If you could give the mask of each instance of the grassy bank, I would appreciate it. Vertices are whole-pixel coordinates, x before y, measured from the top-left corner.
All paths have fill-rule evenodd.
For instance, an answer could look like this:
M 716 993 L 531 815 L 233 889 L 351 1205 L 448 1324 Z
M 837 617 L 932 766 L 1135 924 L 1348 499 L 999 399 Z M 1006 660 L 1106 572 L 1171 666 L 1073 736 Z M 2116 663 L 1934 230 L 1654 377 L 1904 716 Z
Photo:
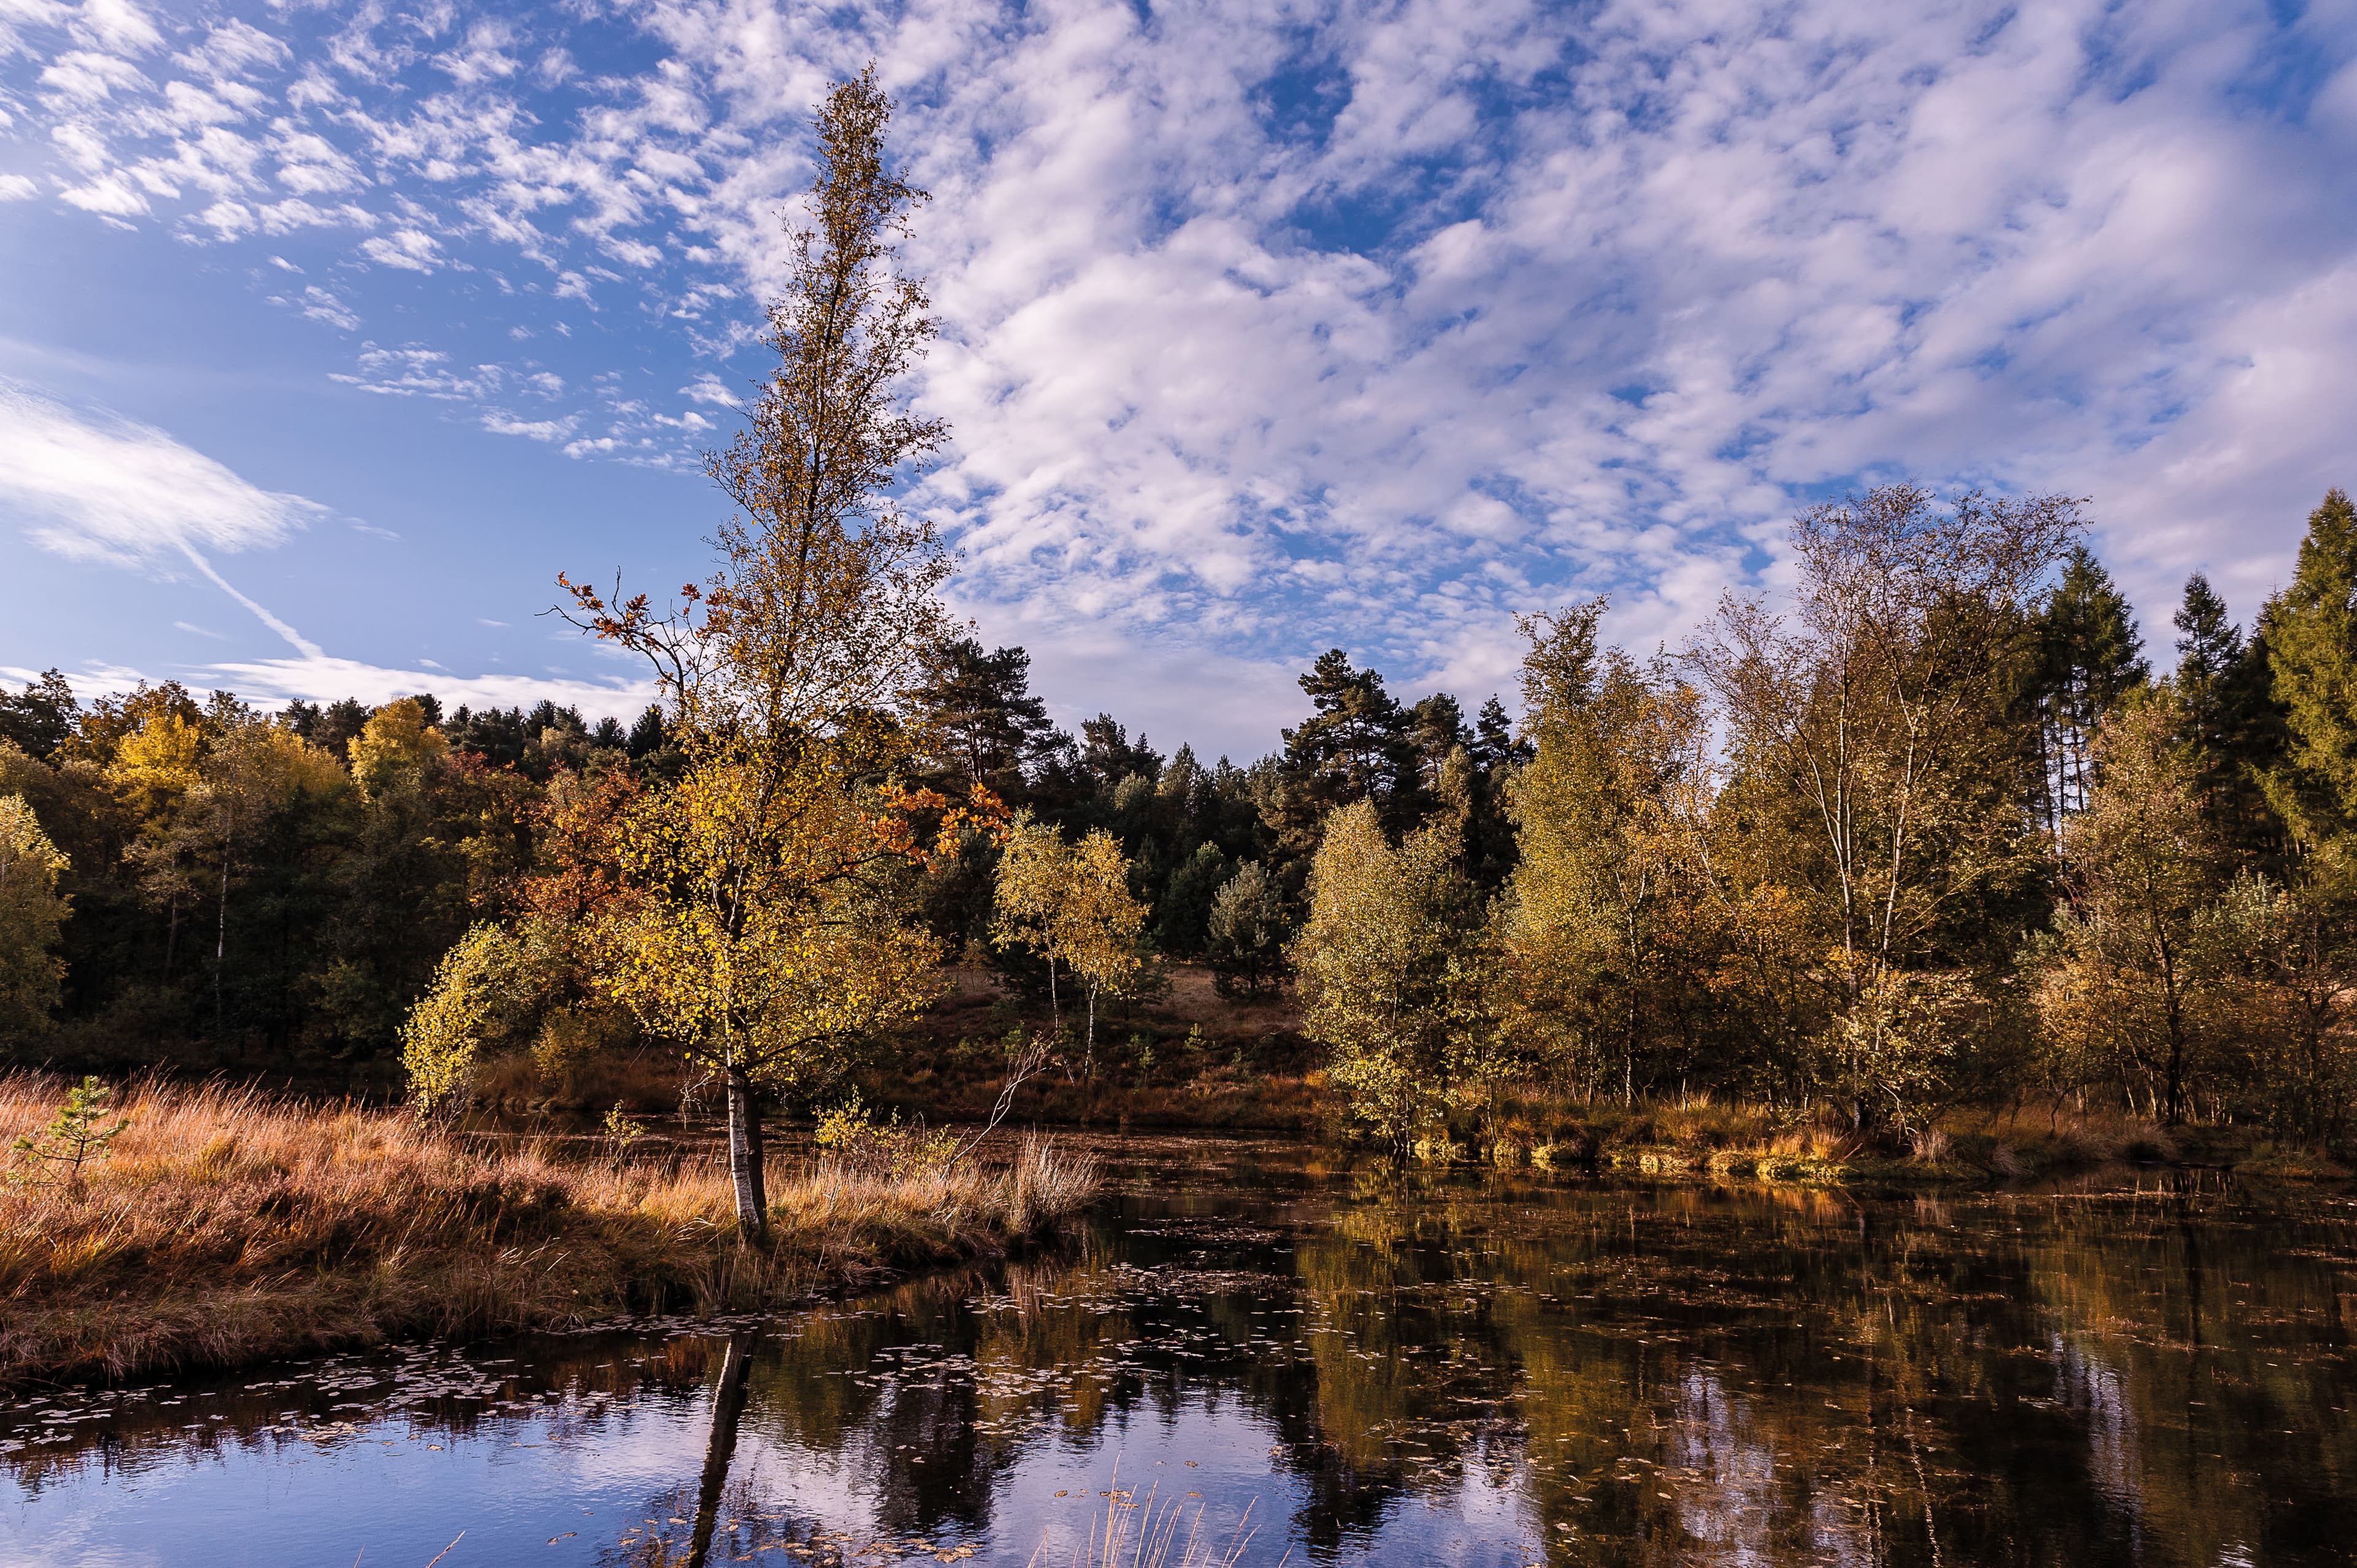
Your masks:
M 728 1311 L 796 1300 L 889 1267 L 950 1261 L 1010 1248 L 1056 1229 L 1093 1195 L 1093 1169 L 1044 1144 L 1026 1144 L 1006 1169 L 963 1168 L 897 1181 L 772 1166 L 772 1244 L 758 1251 L 739 1244 L 727 1186 L 706 1156 L 629 1163 L 564 1157 L 540 1146 L 500 1151 L 425 1133 L 400 1112 L 286 1102 L 247 1090 L 152 1084 L 133 1089 L 120 1107 L 129 1124 L 80 1184 L 0 1189 L 0 1379 L 127 1374 L 196 1365 L 223 1366 L 395 1337 L 469 1336 L 566 1326 L 628 1311 Z M 12 1133 L 45 1123 L 64 1094 L 57 1080 L 26 1073 L 0 1079 L 0 1128 Z
M 1509 1097 L 1491 1108 L 1480 1131 L 1425 1151 L 1437 1159 L 1480 1158 L 1502 1165 L 1532 1165 L 1806 1184 L 1964 1184 L 2009 1181 L 2119 1162 L 2229 1168 L 2264 1178 L 2335 1180 L 2348 1177 L 2348 1169 L 2319 1152 L 2275 1143 L 2251 1128 L 2167 1126 L 2125 1115 L 2040 1109 L 2001 1112 L 1951 1112 L 1930 1128 L 1902 1137 L 1885 1129 L 1862 1136 L 1826 1116 L 1699 1097 L 1625 1106 Z

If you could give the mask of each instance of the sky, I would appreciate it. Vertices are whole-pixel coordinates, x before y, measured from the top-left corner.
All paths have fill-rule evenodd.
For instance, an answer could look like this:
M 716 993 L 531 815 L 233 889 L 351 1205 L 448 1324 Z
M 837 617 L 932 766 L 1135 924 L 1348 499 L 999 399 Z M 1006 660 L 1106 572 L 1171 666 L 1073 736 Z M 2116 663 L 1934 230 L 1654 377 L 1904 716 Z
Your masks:
M 59 666 L 85 695 L 165 677 L 271 701 L 433 691 L 453 704 L 558 700 L 627 716 L 646 702 L 641 671 L 550 616 L 557 572 L 662 589 L 704 574 L 724 507 L 700 460 L 734 430 L 810 166 L 813 105 L 871 58 L 898 104 L 893 145 L 931 197 L 904 254 L 931 287 L 942 334 L 909 397 L 952 426 L 952 446 L 907 492 L 962 552 L 952 601 L 987 643 L 1020 642 L 1061 722 L 1108 710 L 1159 744 L 1254 757 L 1307 707 L 1293 678 L 1333 645 L 1382 671 L 1400 693 L 1512 694 L 1518 614 L 1608 594 L 1608 633 L 1636 650 L 1677 645 L 1725 595 L 1777 592 L 1794 510 L 1880 480 L 2078 496 L 2163 665 L 2185 575 L 2203 569 L 2244 619 L 2287 575 L 2309 510 L 2357 464 L 2357 0 L 1865 4 L 1699 0 L 1556 5 L 1267 0 L 800 5 L 743 0 L 145 5 L 136 0 L 0 1 L 0 677 Z

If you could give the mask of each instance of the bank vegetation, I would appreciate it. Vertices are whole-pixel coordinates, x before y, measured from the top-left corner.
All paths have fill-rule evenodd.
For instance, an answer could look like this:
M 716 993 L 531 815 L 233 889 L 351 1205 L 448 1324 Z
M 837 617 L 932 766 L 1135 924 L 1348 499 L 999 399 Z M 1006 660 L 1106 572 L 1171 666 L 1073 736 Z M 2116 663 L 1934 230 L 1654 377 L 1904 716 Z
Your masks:
M 1007 1252 L 1048 1239 L 1091 1199 L 1092 1164 L 1039 1141 L 1012 1142 L 1003 1154 L 894 1169 L 845 1158 L 779 1162 L 770 1174 L 768 1244 L 744 1245 L 730 1178 L 704 1148 L 640 1154 L 625 1139 L 549 1141 L 469 1138 L 423 1126 L 404 1111 L 276 1100 L 249 1089 L 143 1081 L 107 1108 L 122 1130 L 76 1173 L 48 1165 L 0 1190 L 0 1379 L 130 1374 L 245 1362 L 394 1338 L 565 1329 L 624 1314 L 749 1312 L 798 1303 L 899 1270 Z M 21 1072 L 0 1079 L 0 1125 L 41 1125 L 66 1096 L 59 1081 Z

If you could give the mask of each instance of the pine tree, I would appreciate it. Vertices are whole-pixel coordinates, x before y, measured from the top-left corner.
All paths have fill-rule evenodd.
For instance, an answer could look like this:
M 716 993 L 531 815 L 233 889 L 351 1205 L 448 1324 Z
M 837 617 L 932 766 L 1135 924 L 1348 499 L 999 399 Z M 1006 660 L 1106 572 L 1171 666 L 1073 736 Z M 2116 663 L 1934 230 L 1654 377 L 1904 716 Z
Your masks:
M 1284 971 L 1284 949 L 1291 930 L 1291 915 L 1277 882 L 1259 861 L 1246 860 L 1218 890 L 1207 923 L 1207 949 L 1220 995 L 1252 998 L 1276 988 Z
M 2345 491 L 2334 488 L 2310 517 L 2291 584 L 2270 603 L 2264 622 L 2273 675 L 2273 696 L 2282 705 L 2288 740 L 2287 756 L 2268 779 L 2268 796 L 2303 844 L 2322 852 L 2336 881 L 2345 878 L 2357 887 L 2357 510 Z
M 1192 854 L 1171 873 L 1162 897 L 1155 901 L 1157 945 L 1165 952 L 1189 958 L 1204 952 L 1209 938 L 1209 923 L 1217 895 L 1233 874 L 1234 866 L 1214 843 L 1207 840 L 1198 844 Z
M 1308 855 L 1318 845 L 1329 812 L 1359 800 L 1372 801 L 1387 831 L 1411 827 L 1420 794 L 1419 761 L 1408 715 L 1386 690 L 1379 672 L 1354 668 L 1342 649 L 1325 652 L 1298 681 L 1315 711 L 1299 727 L 1284 731 L 1270 821 L 1284 850 L 1296 858 Z
M 2058 584 L 2041 608 L 2036 628 L 2039 662 L 2035 678 L 2040 714 L 2039 736 L 2046 782 L 2044 813 L 2050 836 L 2059 849 L 2064 841 L 2066 819 L 2085 808 L 2095 782 L 2094 738 L 2098 729 L 2128 693 L 2149 681 L 2149 667 L 2141 653 L 2141 637 L 2127 602 L 2093 553 L 2083 544 L 2072 549 Z
M 0 694 L 0 741 L 12 741 L 31 757 L 46 760 L 54 756 L 74 734 L 80 706 L 70 686 L 56 668 L 50 668 L 38 682 L 28 682 L 20 695 Z
M 933 737 L 929 782 L 957 798 L 974 783 L 989 789 L 1010 805 L 1026 804 L 1029 772 L 1056 738 L 1042 701 L 1028 689 L 1029 654 L 1021 647 L 1001 647 L 987 653 L 971 638 L 951 641 L 935 654 L 916 701 Z
M 1519 845 L 1509 809 L 1508 787 L 1515 772 L 1530 763 L 1535 750 L 1528 741 L 1515 739 L 1508 714 L 1497 696 L 1491 695 L 1480 711 L 1467 752 L 1472 767 L 1472 813 L 1467 834 L 1466 875 L 1485 896 L 1498 891 L 1512 873 L 1519 859 Z
M 2277 846 L 2281 834 L 2260 784 L 2261 772 L 2279 759 L 2281 720 L 2271 697 L 2267 653 L 2262 638 L 2245 639 L 2205 576 L 2197 571 L 2187 582 L 2183 604 L 2174 618 L 2179 662 L 2173 682 L 2183 716 L 2179 741 L 2188 746 L 2194 763 L 2197 795 L 2204 813 L 2229 848 L 2244 856 L 2268 856 Z

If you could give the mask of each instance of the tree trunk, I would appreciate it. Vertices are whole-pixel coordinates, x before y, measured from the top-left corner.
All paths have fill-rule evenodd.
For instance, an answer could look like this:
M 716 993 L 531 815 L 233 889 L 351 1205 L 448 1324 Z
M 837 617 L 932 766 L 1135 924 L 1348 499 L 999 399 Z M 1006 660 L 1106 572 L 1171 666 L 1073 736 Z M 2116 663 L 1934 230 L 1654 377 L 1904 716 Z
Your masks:
M 767 1240 L 767 1210 L 759 1108 L 749 1075 L 741 1066 L 731 1064 L 725 1071 L 729 1167 L 741 1237 L 756 1243 Z
M 715 1392 L 705 1461 L 686 1568 L 705 1568 L 748 1397 L 751 1335 L 732 1336 L 726 1348 L 723 1367 Z
M 224 852 L 222 862 L 218 907 L 216 962 L 213 982 L 215 1010 L 214 1043 L 216 1050 L 220 1048 L 222 1034 L 222 973 L 225 962 L 226 906 L 230 872 L 230 856 Z

